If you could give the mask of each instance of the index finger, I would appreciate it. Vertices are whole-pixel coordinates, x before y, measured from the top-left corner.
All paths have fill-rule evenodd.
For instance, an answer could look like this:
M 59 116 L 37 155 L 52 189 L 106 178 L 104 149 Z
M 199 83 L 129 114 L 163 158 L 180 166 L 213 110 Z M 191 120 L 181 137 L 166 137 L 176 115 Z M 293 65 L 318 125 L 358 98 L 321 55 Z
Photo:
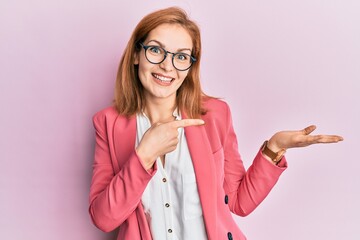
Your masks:
M 177 128 L 192 126 L 196 126 L 205 124 L 205 122 L 201 119 L 181 119 L 183 120 L 174 121 L 174 126 Z

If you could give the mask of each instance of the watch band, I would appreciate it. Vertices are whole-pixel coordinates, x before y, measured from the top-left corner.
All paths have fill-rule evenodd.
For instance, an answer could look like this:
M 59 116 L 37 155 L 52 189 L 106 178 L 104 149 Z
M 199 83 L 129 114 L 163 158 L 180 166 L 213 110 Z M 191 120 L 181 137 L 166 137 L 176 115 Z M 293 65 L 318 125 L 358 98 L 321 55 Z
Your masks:
M 262 148 L 262 153 L 269 157 L 272 161 L 274 163 L 277 165 L 280 161 L 285 153 L 286 152 L 285 149 L 281 149 L 281 150 L 277 152 L 273 152 L 272 150 L 268 148 L 267 143 L 268 145 L 268 141 L 266 140 L 263 145 Z

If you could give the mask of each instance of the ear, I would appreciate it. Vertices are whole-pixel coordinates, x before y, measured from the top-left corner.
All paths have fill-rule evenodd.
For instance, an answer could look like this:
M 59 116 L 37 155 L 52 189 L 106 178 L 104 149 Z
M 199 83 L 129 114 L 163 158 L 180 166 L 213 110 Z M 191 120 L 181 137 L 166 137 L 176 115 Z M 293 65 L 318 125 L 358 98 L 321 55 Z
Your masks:
M 134 65 L 138 65 L 139 63 L 139 53 L 135 51 L 134 54 Z

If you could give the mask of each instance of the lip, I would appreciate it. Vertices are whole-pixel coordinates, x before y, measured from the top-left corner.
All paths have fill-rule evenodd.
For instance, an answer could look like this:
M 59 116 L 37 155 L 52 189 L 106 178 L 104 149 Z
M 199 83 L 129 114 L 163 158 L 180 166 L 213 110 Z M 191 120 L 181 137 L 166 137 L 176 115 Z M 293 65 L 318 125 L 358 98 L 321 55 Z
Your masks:
M 171 85 L 171 83 L 176 79 L 170 76 L 166 76 L 158 73 L 152 73 L 152 75 L 154 79 L 154 81 L 158 84 L 162 86 L 167 86 Z

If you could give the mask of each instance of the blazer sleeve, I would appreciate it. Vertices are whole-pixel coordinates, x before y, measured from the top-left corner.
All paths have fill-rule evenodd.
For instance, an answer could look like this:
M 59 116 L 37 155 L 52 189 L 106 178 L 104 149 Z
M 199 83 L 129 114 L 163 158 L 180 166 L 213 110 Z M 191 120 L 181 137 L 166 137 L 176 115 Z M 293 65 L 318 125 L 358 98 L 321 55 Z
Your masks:
M 234 213 L 241 216 L 245 216 L 251 213 L 266 197 L 276 183 L 281 174 L 287 167 L 287 163 L 285 157 L 281 160 L 281 163 L 277 166 L 268 161 L 262 154 L 263 153 L 259 150 L 251 166 L 245 171 L 238 149 L 237 139 L 233 127 L 231 115 L 229 107 L 226 104 L 226 131 L 224 143 L 224 153 L 225 157 L 224 168 L 224 188 L 225 192 L 228 196 L 228 202 L 230 210 Z
M 141 196 L 148 183 L 156 171 L 148 172 L 143 166 L 134 149 L 130 156 L 120 168 L 116 174 L 112 165 L 114 154 L 111 154 L 111 142 L 109 136 L 113 129 L 110 125 L 114 125 L 107 122 L 105 114 L 98 114 L 93 117 L 93 121 L 96 132 L 96 140 L 93 170 L 89 201 L 90 201 L 89 212 L 93 222 L 97 227 L 103 231 L 108 232 L 113 230 L 122 224 L 137 207 L 141 200 Z

